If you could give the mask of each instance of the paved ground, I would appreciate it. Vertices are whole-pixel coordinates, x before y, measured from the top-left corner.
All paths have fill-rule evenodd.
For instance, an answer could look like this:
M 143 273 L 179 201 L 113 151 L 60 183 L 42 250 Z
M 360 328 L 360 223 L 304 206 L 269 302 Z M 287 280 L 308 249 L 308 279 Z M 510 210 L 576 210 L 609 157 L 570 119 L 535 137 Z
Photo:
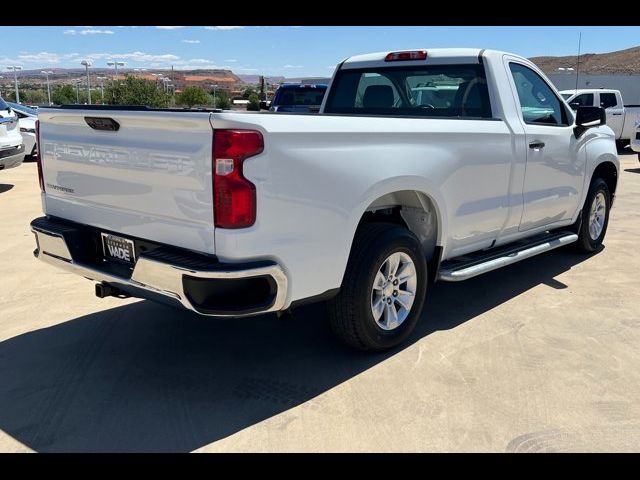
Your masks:
M 559 250 L 461 284 L 439 284 L 430 291 L 423 321 L 408 346 L 384 355 L 361 355 L 342 348 L 328 333 L 321 307 L 300 309 L 293 320 L 285 321 L 269 316 L 240 320 L 211 320 L 143 301 L 94 298 L 92 283 L 42 264 L 32 257 L 34 242 L 27 223 L 41 213 L 35 164 L 0 172 L 0 450 L 5 451 L 488 451 L 631 451 L 640 449 L 640 258 L 640 165 L 634 155 L 623 156 L 621 180 L 604 250 L 589 258 Z

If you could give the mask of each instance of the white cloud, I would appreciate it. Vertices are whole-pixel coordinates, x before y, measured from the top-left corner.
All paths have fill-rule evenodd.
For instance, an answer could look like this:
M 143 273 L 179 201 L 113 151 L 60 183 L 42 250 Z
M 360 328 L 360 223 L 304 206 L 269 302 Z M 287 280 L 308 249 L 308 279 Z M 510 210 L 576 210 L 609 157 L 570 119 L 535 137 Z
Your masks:
M 185 28 L 184 26 L 157 26 L 154 28 L 158 29 L 167 30 L 171 30 Z
M 243 26 L 206 26 L 205 29 L 210 30 L 227 30 L 242 29 L 245 27 Z
M 200 40 L 193 40 L 186 39 L 182 40 L 183 43 L 192 44 L 197 44 L 201 43 Z
M 86 55 L 86 57 L 94 60 L 105 59 L 110 59 L 127 60 L 140 63 L 151 62 L 169 62 L 179 60 L 181 57 L 171 54 L 149 54 L 144 52 L 136 51 L 135 52 L 125 53 L 94 53 Z
M 68 29 L 63 31 L 63 34 L 70 35 L 76 35 L 77 31 L 73 29 Z
M 75 53 L 65 54 L 61 54 L 42 51 L 44 52 L 32 53 L 25 52 L 18 55 L 19 61 L 29 64 L 45 65 L 46 64 L 58 64 L 64 61 L 73 61 L 79 58 L 79 54 Z
M 90 29 L 85 29 L 87 30 L 82 30 L 78 32 L 81 35 L 106 34 L 111 35 L 115 33 L 111 30 Z
M 295 65 L 287 64 L 282 67 L 282 68 L 291 69 L 296 69 L 303 68 L 303 66 L 301 65 Z
M 225 61 L 232 63 L 238 62 L 237 61 L 237 59 L 228 59 Z

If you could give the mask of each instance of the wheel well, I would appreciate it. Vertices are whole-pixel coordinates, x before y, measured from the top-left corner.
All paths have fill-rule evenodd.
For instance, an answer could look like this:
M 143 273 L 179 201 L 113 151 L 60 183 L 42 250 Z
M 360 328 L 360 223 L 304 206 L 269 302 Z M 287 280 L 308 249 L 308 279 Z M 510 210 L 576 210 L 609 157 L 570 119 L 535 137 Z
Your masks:
M 423 251 L 428 261 L 432 260 L 434 253 L 438 236 L 439 228 L 436 209 L 432 200 L 426 195 L 421 192 L 410 190 L 405 190 L 387 194 L 377 199 L 369 205 L 360 220 L 359 226 L 366 223 L 384 221 L 404 226 L 417 236 L 422 245 Z
M 612 162 L 607 161 L 598 165 L 594 171 L 591 179 L 602 178 L 606 182 L 609 189 L 611 195 L 613 196 L 615 193 L 618 178 L 618 174 L 617 170 L 615 166 Z

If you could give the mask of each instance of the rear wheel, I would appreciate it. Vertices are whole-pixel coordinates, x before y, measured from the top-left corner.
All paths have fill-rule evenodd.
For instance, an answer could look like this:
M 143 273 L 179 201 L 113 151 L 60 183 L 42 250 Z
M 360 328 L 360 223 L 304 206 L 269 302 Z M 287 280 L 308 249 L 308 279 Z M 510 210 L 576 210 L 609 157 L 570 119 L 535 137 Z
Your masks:
M 401 343 L 413 331 L 421 312 L 426 291 L 427 275 L 426 261 L 419 242 L 415 235 L 405 228 L 389 223 L 363 224 L 356 235 L 340 292 L 336 297 L 329 301 L 329 316 L 332 329 L 339 338 L 350 346 L 367 351 L 378 351 L 391 348 Z
M 605 236 L 608 224 L 610 205 L 611 205 L 609 189 L 605 181 L 600 178 L 594 178 L 590 186 L 585 202 L 582 213 L 582 219 L 578 239 L 576 246 L 578 250 L 585 253 L 589 253 L 598 249 L 601 245 Z

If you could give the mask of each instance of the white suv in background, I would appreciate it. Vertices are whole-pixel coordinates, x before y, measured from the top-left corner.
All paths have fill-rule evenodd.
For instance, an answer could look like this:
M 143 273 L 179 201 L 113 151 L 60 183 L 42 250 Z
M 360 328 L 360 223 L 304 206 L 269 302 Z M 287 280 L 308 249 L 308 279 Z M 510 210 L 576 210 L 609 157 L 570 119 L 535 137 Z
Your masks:
M 37 111 L 31 107 L 11 102 L 6 102 L 17 116 L 19 123 L 19 129 L 23 139 L 25 155 L 26 156 L 34 157 L 37 153 L 36 136 L 35 124 L 37 119 Z
M 0 97 L 0 170 L 18 166 L 22 163 L 25 155 L 25 151 L 22 137 L 19 130 L 18 121 L 18 117 L 8 104 Z

